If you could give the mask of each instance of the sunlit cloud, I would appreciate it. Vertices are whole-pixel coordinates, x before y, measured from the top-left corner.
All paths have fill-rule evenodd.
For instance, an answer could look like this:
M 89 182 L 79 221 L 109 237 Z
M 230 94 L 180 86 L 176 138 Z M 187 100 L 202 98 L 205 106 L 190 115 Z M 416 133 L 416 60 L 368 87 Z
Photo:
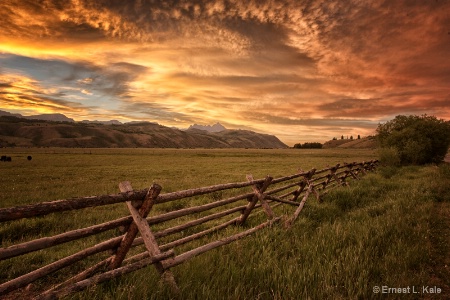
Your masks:
M 83 110 L 78 104 L 70 101 L 64 100 L 64 93 L 57 89 L 53 88 L 46 88 L 41 86 L 37 81 L 22 75 L 0 75 L 0 103 L 2 108 L 14 110 L 21 107 L 28 111 L 35 111 L 41 113 L 63 112 L 67 112 L 71 113 Z
M 124 1 L 120 2 L 79 0 L 32 2 L 5 0 L 0 3 L 0 109 L 26 113 L 60 112 L 76 120 L 92 119 L 144 120 L 185 128 L 193 123 L 210 124 L 220 121 L 228 128 L 239 128 L 274 134 L 288 144 L 309 141 L 324 141 L 340 134 L 372 134 L 377 124 L 399 114 L 431 114 L 450 120 L 450 61 L 448 57 L 450 41 L 448 17 L 450 1 L 359 1 L 355 0 L 333 1 L 203 0 L 187 1 Z

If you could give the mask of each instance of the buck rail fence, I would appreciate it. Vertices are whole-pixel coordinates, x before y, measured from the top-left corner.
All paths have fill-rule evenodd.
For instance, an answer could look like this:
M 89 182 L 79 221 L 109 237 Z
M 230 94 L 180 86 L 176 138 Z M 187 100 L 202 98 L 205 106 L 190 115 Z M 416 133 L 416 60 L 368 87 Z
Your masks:
M 373 160 L 367 162 L 338 164 L 321 170 L 300 171 L 296 174 L 278 178 L 268 177 L 256 180 L 249 174 L 246 182 L 222 184 L 161 194 L 161 186 L 154 184 L 148 189 L 134 191 L 129 182 L 120 182 L 120 194 L 75 198 L 0 209 L 0 223 L 13 222 L 22 218 L 36 219 L 48 215 L 91 207 L 111 205 L 124 202 L 130 214 L 121 218 L 88 227 L 65 232 L 49 237 L 43 237 L 6 247 L 2 244 L 0 251 L 0 262 L 41 250 L 48 251 L 53 247 L 88 237 L 113 231 L 109 238 L 70 255 L 43 266 L 36 266 L 35 270 L 22 275 L 12 276 L 0 284 L 0 297 L 13 297 L 15 293 L 23 292 L 33 281 L 41 280 L 38 291 L 32 296 L 36 299 L 55 299 L 84 289 L 88 287 L 137 270 L 153 264 L 161 276 L 161 280 L 177 291 L 177 285 L 171 269 L 191 258 L 215 248 L 236 241 L 283 219 L 288 227 L 297 219 L 309 196 L 314 195 L 317 200 L 321 201 L 321 196 L 334 187 L 347 185 L 347 178 L 358 179 L 367 172 L 375 169 L 378 161 Z M 230 235 L 221 236 L 216 240 L 201 243 L 202 238 L 218 232 L 234 224 L 237 232 Z M 59 281 L 55 283 L 50 274 L 89 259 L 89 267 L 67 271 L 57 277 Z M 281 204 L 293 208 L 288 215 L 276 216 L 273 209 Z M 153 206 L 172 202 L 172 206 L 166 208 L 162 213 L 150 214 Z M 251 217 L 258 221 L 252 228 L 245 224 Z M 189 235 L 177 236 L 177 233 L 188 231 Z M 194 240 L 198 241 L 193 246 L 188 247 Z M 12 261 L 8 268 L 15 269 Z M 200 197 L 203 202 L 193 201 Z M 206 229 L 199 225 L 205 223 Z M 215 224 L 207 225 L 214 220 Z M 177 224 L 172 222 L 178 218 Z

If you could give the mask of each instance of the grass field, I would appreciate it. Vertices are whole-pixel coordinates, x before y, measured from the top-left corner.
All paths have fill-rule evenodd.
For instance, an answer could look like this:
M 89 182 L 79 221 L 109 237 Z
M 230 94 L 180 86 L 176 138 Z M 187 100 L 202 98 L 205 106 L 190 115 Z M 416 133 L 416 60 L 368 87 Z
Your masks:
M 450 254 L 445 219 L 449 212 L 450 172 L 448 165 L 420 167 L 383 168 L 359 181 L 353 181 L 349 188 L 339 188 L 329 193 L 321 204 L 310 200 L 292 228 L 273 226 L 247 238 L 199 256 L 173 269 L 183 299 L 366 299 L 433 297 L 433 294 L 385 294 L 372 292 L 374 287 L 413 287 L 417 290 L 433 284 L 442 289 L 436 299 L 449 297 L 449 271 L 442 263 Z M 376 159 L 376 153 L 368 150 L 334 149 L 310 150 L 241 150 L 145 149 L 51 149 L 6 149 L 13 162 L 0 164 L 2 177 L 0 203 L 2 207 L 81 196 L 117 193 L 119 181 L 130 180 L 135 189 L 147 188 L 153 181 L 159 183 L 166 192 L 221 183 L 245 181 L 246 173 L 258 178 L 269 174 L 275 177 L 293 174 L 300 168 L 307 170 L 313 167 L 320 168 L 338 163 Z M 2 247 L 35 237 L 52 234 L 56 229 L 75 228 L 121 215 L 126 212 L 123 204 L 119 204 L 114 211 L 98 208 L 91 213 L 79 212 L 61 220 L 61 215 L 17 221 L 10 224 L 0 224 Z M 158 284 L 158 276 L 154 268 L 148 268 L 68 297 L 70 299 L 167 299 L 174 295 Z M 51 252 L 39 251 L 19 259 L 0 262 L 0 283 L 20 274 L 38 264 L 51 261 L 75 251 L 84 245 L 80 242 L 70 252 L 58 246 Z M 57 273 L 50 280 L 56 280 L 62 275 Z M 30 162 L 25 158 L 29 155 L 34 156 Z M 35 224 L 38 230 L 31 230 Z
M 4 155 L 12 156 L 12 163 L 0 163 L 0 169 L 3 175 L 0 184 L 2 192 L 1 207 L 73 197 L 117 193 L 119 181 L 130 180 L 135 189 L 143 189 L 156 182 L 163 187 L 163 193 L 184 189 L 222 183 L 246 181 L 245 174 L 253 174 L 254 178 L 261 178 L 268 174 L 275 177 L 297 173 L 299 168 L 308 170 L 314 167 L 320 169 L 329 164 L 366 160 L 376 157 L 373 150 L 306 150 L 284 149 L 277 150 L 267 149 L 220 149 L 216 150 L 188 149 L 72 149 L 62 148 L 56 149 L 43 148 L 39 149 L 9 149 Z M 32 158 L 31 162 L 26 159 L 29 154 Z

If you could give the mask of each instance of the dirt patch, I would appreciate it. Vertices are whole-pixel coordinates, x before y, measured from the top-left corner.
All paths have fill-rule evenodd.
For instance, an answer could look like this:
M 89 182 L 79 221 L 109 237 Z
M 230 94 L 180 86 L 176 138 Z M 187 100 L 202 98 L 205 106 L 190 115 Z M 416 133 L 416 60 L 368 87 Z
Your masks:
M 439 294 L 433 295 L 429 294 L 424 297 L 426 299 L 450 299 L 450 202 L 435 202 L 433 209 L 433 217 L 430 224 L 430 281 L 426 284 L 430 287 L 436 286 L 443 291 Z

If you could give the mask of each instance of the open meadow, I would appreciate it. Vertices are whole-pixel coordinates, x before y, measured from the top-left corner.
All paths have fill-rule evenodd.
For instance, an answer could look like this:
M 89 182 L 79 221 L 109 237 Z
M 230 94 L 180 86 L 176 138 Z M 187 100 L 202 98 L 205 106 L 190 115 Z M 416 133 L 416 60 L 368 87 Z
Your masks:
M 358 180 L 350 181 L 350 187 L 338 187 L 327 194 L 319 204 L 312 196 L 291 228 L 276 224 L 244 239 L 205 253 L 171 269 L 179 286 L 181 299 L 383 299 L 387 295 L 375 292 L 377 287 L 410 287 L 422 293 L 407 295 L 411 298 L 433 297 L 428 287 L 436 287 L 440 289 L 436 299 L 450 297 L 449 269 L 442 266 L 450 256 L 448 244 L 448 227 L 444 217 L 450 215 L 450 169 L 448 165 L 394 168 L 382 167 Z M 232 182 L 246 182 L 246 174 L 252 174 L 256 180 L 269 175 L 277 177 L 295 174 L 301 169 L 307 171 L 314 167 L 320 169 L 340 163 L 365 161 L 378 158 L 376 151 L 361 149 L 168 149 L 78 149 L 56 148 L 22 149 L 2 149 L 2 155 L 10 155 L 13 161 L 0 164 L 0 208 L 68 198 L 119 193 L 118 184 L 127 179 L 136 190 L 147 188 L 154 182 L 162 186 L 162 194 L 179 190 Z M 112 206 L 91 208 L 30 219 L 0 223 L 0 233 L 2 248 L 38 237 L 42 237 L 127 215 L 126 204 L 119 203 Z M 159 274 L 151 266 L 67 297 L 67 299 L 169 299 L 174 296 L 165 286 L 159 284 Z M 49 263 L 96 242 L 94 236 L 77 242 L 69 249 L 61 245 L 0 262 L 0 284 L 29 271 L 45 263 Z M 283 207 L 274 211 L 276 215 L 292 214 L 295 208 Z M 58 282 L 65 274 L 57 271 L 45 281 Z M 38 279 L 30 289 L 37 291 L 44 281 Z M 155 206 L 155 212 L 167 210 L 168 206 Z M 216 233 L 204 239 L 215 240 L 220 236 Z M 227 232 L 233 232 L 234 228 L 227 228 Z M 206 198 L 195 201 L 210 201 Z M 393 298 L 405 296 L 396 294 Z
M 308 150 L 290 149 L 128 149 L 85 149 L 63 148 L 39 148 L 21 149 L 13 148 L 1 151 L 12 157 L 12 162 L 0 164 L 2 179 L 0 183 L 2 194 L 0 205 L 2 207 L 74 197 L 118 193 L 118 184 L 125 180 L 130 181 L 135 189 L 148 188 L 154 181 L 163 187 L 162 193 L 222 183 L 246 181 L 245 176 L 251 173 L 255 179 L 269 175 L 276 177 L 297 173 L 300 168 L 306 171 L 314 167 L 318 169 L 338 163 L 376 159 L 376 154 L 373 150 L 317 149 Z M 32 155 L 32 161 L 27 160 L 28 155 Z

